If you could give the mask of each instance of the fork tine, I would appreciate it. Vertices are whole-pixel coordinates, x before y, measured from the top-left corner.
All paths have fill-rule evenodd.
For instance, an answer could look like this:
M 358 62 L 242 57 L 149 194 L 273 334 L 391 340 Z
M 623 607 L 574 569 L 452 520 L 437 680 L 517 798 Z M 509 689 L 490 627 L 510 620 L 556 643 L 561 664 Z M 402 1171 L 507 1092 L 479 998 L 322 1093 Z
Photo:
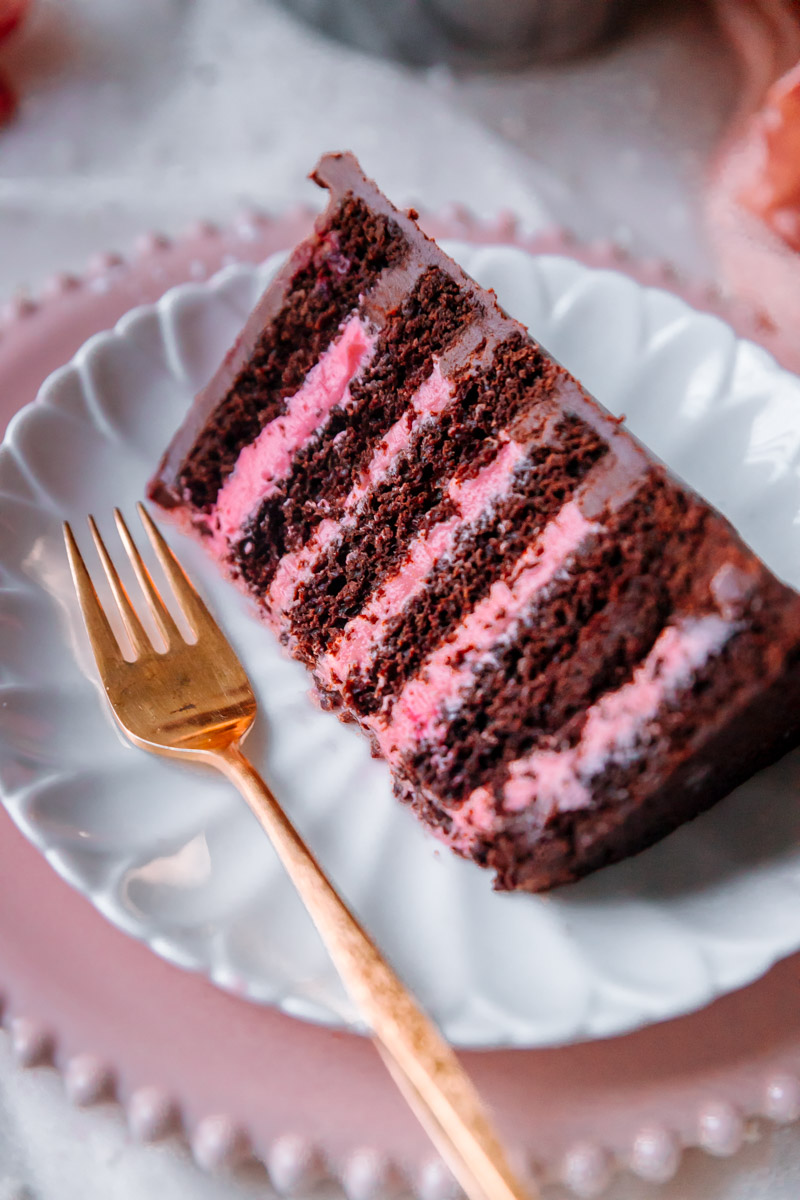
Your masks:
M 169 581 L 182 612 L 198 637 L 204 632 L 211 632 L 223 636 L 216 623 L 173 552 L 165 540 L 143 504 L 139 501 L 137 508 L 140 518 L 158 558 L 163 570 Z
M 72 575 L 85 624 L 98 668 L 102 675 L 119 664 L 123 658 L 121 649 L 107 619 L 94 587 L 92 580 L 78 547 L 69 523 L 63 522 L 63 532 Z
M 114 511 L 117 528 L 151 612 L 167 645 L 173 644 L 178 640 L 182 640 L 182 636 L 154 583 L 151 575 L 136 545 L 120 510 L 117 507 Z
M 153 648 L 140 620 L 131 603 L 127 593 L 102 539 L 93 516 L 88 516 L 88 522 L 96 547 L 135 653 L 137 658 L 152 652 Z

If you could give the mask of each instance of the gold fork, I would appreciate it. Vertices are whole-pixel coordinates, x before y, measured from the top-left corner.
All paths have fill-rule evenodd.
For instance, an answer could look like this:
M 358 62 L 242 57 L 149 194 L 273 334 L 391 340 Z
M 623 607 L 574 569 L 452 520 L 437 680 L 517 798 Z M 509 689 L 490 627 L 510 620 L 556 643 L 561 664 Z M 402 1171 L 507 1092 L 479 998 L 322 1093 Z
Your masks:
M 138 746 L 154 753 L 203 763 L 218 770 L 237 787 L 263 827 L 310 914 L 349 993 L 372 1032 L 375 1043 L 396 1083 L 471 1200 L 520 1200 L 526 1194 L 513 1172 L 476 1090 L 432 1021 L 425 1015 L 331 884 L 265 782 L 241 751 L 241 742 L 253 724 L 257 702 L 241 663 L 143 505 L 138 504 L 139 515 L 179 607 L 196 640 L 187 641 L 163 601 L 119 510 L 114 510 L 118 531 L 148 606 L 166 646 L 156 648 L 142 624 L 91 516 L 88 523 L 131 646 L 132 658 L 126 658 L 106 616 L 69 525 L 64 523 L 64 535 L 73 578 L 97 666 L 113 713 L 127 736 Z

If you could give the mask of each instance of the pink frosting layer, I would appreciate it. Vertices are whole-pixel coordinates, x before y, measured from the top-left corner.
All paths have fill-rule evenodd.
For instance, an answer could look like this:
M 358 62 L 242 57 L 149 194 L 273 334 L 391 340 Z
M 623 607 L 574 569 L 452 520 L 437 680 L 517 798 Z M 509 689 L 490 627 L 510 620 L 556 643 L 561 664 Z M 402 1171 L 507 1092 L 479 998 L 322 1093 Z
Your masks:
M 383 480 L 400 454 L 405 450 L 422 425 L 444 409 L 451 399 L 451 384 L 441 373 L 437 362 L 432 372 L 412 396 L 408 408 L 401 418 L 391 427 L 376 449 L 360 480 L 353 486 L 343 505 L 343 517 L 338 520 L 323 520 L 307 545 L 282 557 L 268 595 L 268 604 L 274 622 L 291 608 L 298 586 L 309 578 L 316 562 L 340 533 L 354 525 L 358 506 L 370 490 Z
M 302 582 L 310 577 L 313 565 L 342 530 L 346 522 L 325 518 L 317 527 L 311 541 L 299 550 L 288 553 L 281 558 L 275 576 L 268 592 L 267 610 L 274 625 L 278 625 L 281 616 L 291 608 L 297 588 Z
M 629 683 L 603 697 L 589 709 L 580 742 L 573 748 L 563 751 L 536 751 L 510 765 L 510 776 L 503 789 L 503 804 L 506 811 L 515 812 L 532 807 L 543 821 L 555 810 L 568 811 L 587 807 L 591 801 L 589 782 L 611 764 L 631 761 L 635 756 L 642 735 L 665 701 L 690 685 L 695 674 L 709 659 L 719 653 L 738 626 L 716 614 L 697 618 L 685 618 L 662 632 L 645 660 L 635 671 Z
M 478 788 L 473 791 L 467 800 L 451 813 L 452 820 L 450 830 L 446 833 L 442 832 L 439 838 L 455 849 L 467 852 L 482 834 L 490 833 L 496 824 L 496 813 L 494 797 L 487 788 Z
M 588 535 L 601 528 L 583 516 L 576 501 L 569 501 L 545 528 L 540 539 L 520 556 L 510 582 L 496 581 L 488 595 L 465 619 L 454 635 L 429 658 L 421 674 L 407 685 L 397 700 L 388 723 L 377 722 L 375 730 L 383 754 L 391 760 L 416 742 L 432 737 L 443 720 L 443 710 L 454 702 L 473 676 L 475 668 L 491 656 L 498 642 L 510 635 L 536 598 L 560 573 Z
M 368 360 L 376 340 L 357 316 L 353 316 L 344 325 L 338 339 L 328 348 L 308 374 L 299 390 L 290 398 L 285 412 L 266 425 L 255 440 L 240 452 L 234 469 L 220 491 L 213 511 L 214 523 L 222 550 L 241 530 L 244 524 L 262 502 L 278 490 L 279 482 L 289 474 L 293 457 L 324 425 L 333 409 L 349 402 L 349 385 Z
M 321 682 L 327 685 L 342 684 L 350 672 L 360 669 L 367 663 L 374 648 L 382 641 L 389 621 L 419 592 L 438 561 L 452 551 L 457 537 L 465 528 L 473 524 L 499 499 L 509 491 L 516 467 L 525 452 L 515 441 L 505 443 L 493 461 L 475 476 L 462 481 L 452 480 L 448 488 L 448 494 L 458 510 L 456 515 L 436 525 L 426 534 L 413 541 L 408 558 L 399 571 L 384 583 L 361 613 L 346 628 L 335 651 L 322 658 L 317 669 Z

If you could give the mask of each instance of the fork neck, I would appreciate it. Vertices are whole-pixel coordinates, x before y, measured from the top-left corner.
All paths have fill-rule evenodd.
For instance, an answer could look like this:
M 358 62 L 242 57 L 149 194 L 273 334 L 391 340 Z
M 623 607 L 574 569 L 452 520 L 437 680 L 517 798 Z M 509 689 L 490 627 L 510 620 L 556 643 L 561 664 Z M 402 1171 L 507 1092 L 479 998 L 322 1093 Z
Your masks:
M 248 758 L 242 751 L 240 742 L 236 741 L 218 749 L 203 752 L 202 760 L 218 769 L 238 790 L 256 816 L 273 836 L 278 833 L 285 837 L 290 834 L 297 836 L 272 791 Z

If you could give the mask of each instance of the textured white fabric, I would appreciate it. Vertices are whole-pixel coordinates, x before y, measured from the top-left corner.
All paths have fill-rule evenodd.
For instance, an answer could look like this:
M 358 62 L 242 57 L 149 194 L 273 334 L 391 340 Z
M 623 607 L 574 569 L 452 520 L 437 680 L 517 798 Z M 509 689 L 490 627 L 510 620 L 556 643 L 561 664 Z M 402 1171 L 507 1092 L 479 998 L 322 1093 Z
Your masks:
M 393 197 L 434 209 L 457 200 L 485 215 L 512 208 L 530 230 L 561 221 L 585 237 L 616 237 L 637 253 L 666 256 L 695 274 L 711 274 L 696 216 L 705 162 L 730 109 L 735 81 L 730 60 L 698 9 L 665 4 L 660 23 L 644 22 L 618 47 L 577 64 L 505 75 L 455 77 L 442 69 L 420 74 L 366 58 L 316 37 L 262 0 L 39 0 L 26 32 L 0 53 L 0 63 L 23 93 L 19 120 L 0 134 L 0 300 L 60 269 L 80 269 L 93 252 L 124 248 L 143 230 L 178 231 L 196 217 L 229 218 L 245 203 L 276 210 L 314 198 L 304 176 L 325 149 L 352 148 Z M 117 1108 L 76 1111 L 65 1102 L 60 1081 L 52 1070 L 21 1071 L 13 1065 L 5 1037 L 0 1035 L 0 1200 L 184 1200 L 241 1200 L 266 1193 L 263 1172 L 219 1181 L 202 1175 L 177 1143 L 156 1147 L 132 1146 Z M 791 1129 L 760 1139 L 729 1163 L 690 1154 L 677 1181 L 661 1190 L 626 1178 L 610 1190 L 621 1200 L 795 1200 L 800 1190 L 800 1135 Z

